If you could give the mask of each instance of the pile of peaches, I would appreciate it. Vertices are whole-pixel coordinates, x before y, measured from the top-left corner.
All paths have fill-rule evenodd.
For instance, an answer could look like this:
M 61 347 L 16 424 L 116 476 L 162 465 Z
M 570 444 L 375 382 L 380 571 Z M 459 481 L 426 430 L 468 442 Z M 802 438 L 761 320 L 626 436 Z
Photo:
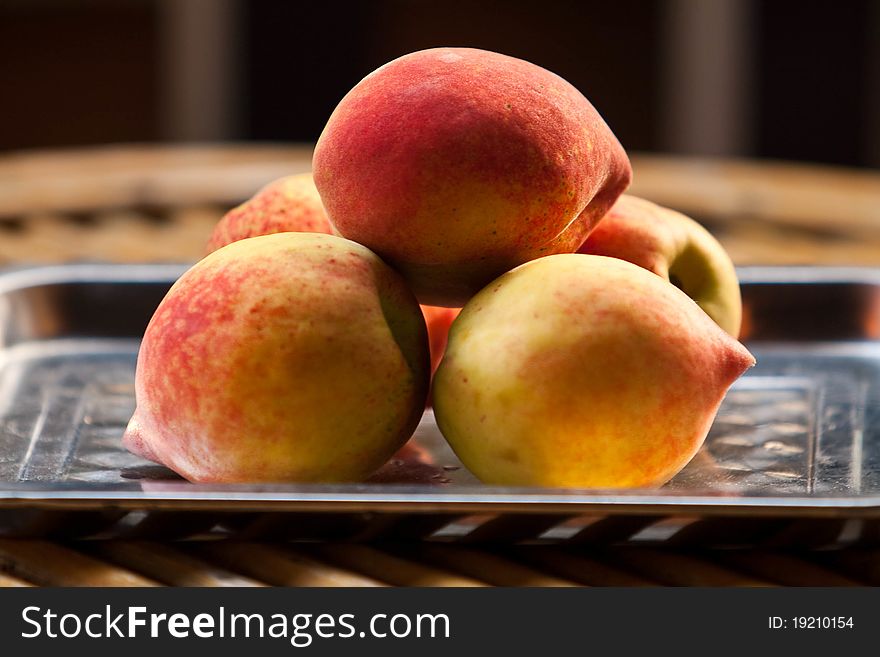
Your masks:
M 705 228 L 676 212 L 624 194 L 633 174 L 625 151 L 590 102 L 566 80 L 527 61 L 476 49 L 442 48 L 411 53 L 382 66 L 358 83 L 335 108 L 315 148 L 312 173 L 287 177 L 269 185 L 221 219 L 209 241 L 208 254 L 175 283 L 154 314 L 142 341 L 136 372 L 136 409 L 123 440 L 130 450 L 197 482 L 332 482 L 364 480 L 404 445 L 421 419 L 430 392 L 437 426 L 466 467 L 489 484 L 601 488 L 659 486 L 684 467 L 701 446 L 727 389 L 755 360 L 737 340 L 741 313 L 738 281 L 729 257 Z

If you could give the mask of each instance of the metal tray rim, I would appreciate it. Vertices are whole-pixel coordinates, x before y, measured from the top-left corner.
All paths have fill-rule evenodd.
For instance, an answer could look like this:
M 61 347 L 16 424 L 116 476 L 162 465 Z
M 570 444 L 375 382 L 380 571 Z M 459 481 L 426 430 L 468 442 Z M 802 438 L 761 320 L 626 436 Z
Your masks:
M 484 487 L 446 492 L 426 492 L 419 487 L 393 484 L 371 485 L 293 487 L 289 486 L 259 487 L 241 485 L 153 484 L 158 490 L 143 491 L 138 485 L 100 486 L 33 485 L 25 483 L 15 483 L 0 491 L 0 508 L 22 507 L 67 509 L 74 508 L 112 508 L 139 509 L 172 508 L 192 510 L 205 509 L 239 511 L 244 510 L 335 511 L 482 512 L 517 511 L 535 513 L 553 512 L 578 514 L 597 511 L 676 513 L 698 512 L 702 515 L 749 513 L 800 515 L 839 515 L 880 516 L 880 496 L 831 496 L 811 497 L 800 495 L 780 496 L 682 495 L 676 492 L 596 490 L 588 492 L 573 490 Z

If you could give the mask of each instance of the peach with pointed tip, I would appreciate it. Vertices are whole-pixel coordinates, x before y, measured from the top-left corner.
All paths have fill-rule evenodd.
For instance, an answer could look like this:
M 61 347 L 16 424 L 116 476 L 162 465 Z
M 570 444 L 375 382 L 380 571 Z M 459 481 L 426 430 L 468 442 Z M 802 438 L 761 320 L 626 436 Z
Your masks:
M 622 195 L 579 249 L 579 253 L 609 256 L 625 260 L 644 268 L 672 282 L 694 300 L 722 328 L 734 337 L 739 337 L 742 320 L 742 306 L 739 282 L 733 263 L 722 245 L 701 225 L 686 215 L 631 195 Z
M 631 169 L 626 153 L 603 119 L 582 93 L 562 78 L 534 64 L 494 52 L 468 48 L 437 48 L 411 53 L 386 64 L 364 78 L 338 103 L 316 145 L 313 161 L 314 179 L 332 224 L 340 234 L 368 246 L 408 278 L 422 304 L 458 307 L 493 278 L 524 262 L 548 254 L 574 252 L 631 180 Z
M 247 201 L 227 212 L 214 228 L 206 246 L 206 254 L 233 242 L 246 238 L 282 232 L 310 232 L 334 234 L 310 173 L 302 173 L 281 178 L 266 185 Z
M 434 411 L 440 429 L 463 463 L 480 479 L 490 484 L 591 488 L 642 487 L 662 485 L 688 463 L 701 446 L 729 386 L 755 361 L 742 345 L 721 329 L 683 292 L 657 276 L 630 263 L 607 257 L 570 254 L 549 256 L 522 265 L 489 284 L 466 305 L 452 327 L 446 352 L 433 382 Z
M 309 233 L 282 233 L 237 241 L 205 257 L 175 283 L 157 309 L 146 330 L 138 356 L 135 382 L 137 407 L 123 441 L 131 451 L 164 464 L 193 482 L 342 481 L 361 480 L 383 464 L 412 435 L 424 408 L 430 376 L 426 329 L 418 304 L 401 277 L 365 247 L 339 237 Z

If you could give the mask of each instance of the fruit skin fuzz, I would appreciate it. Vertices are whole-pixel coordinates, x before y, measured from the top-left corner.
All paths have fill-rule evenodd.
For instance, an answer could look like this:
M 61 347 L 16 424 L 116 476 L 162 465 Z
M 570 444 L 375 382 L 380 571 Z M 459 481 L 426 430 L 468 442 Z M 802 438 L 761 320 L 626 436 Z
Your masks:
M 205 253 L 209 254 L 222 247 L 242 239 L 284 232 L 311 232 L 327 234 L 334 234 L 333 227 L 329 223 L 310 172 L 280 178 L 261 188 L 252 198 L 227 212 L 214 228 L 205 249 Z M 439 307 L 423 305 L 422 310 L 427 326 L 431 358 L 431 371 L 436 371 L 445 348 L 449 327 L 458 313 L 458 308 Z
M 268 184 L 247 201 L 227 212 L 214 228 L 205 249 L 206 255 L 237 240 L 282 232 L 309 232 L 334 234 L 310 172 L 283 177 Z
M 688 296 L 656 275 L 623 260 L 599 256 L 572 254 L 548 256 L 522 265 L 488 285 L 466 305 L 452 327 L 445 356 L 434 378 L 433 400 L 438 426 L 463 463 L 481 480 L 489 484 L 587 488 L 653 487 L 665 483 L 690 461 L 702 445 L 728 387 L 756 361 L 746 348 L 715 324 Z
M 314 179 L 330 219 L 339 234 L 368 246 L 407 277 L 422 304 L 458 307 L 495 277 L 528 260 L 551 254 L 574 252 L 631 181 L 632 171 L 625 151 L 597 111 L 577 89 L 558 76 L 534 64 L 500 54 L 468 48 L 437 48 L 409 54 L 386 64 L 363 79 L 338 104 L 317 143 L 313 161 Z
M 178 280 L 156 310 L 143 339 L 136 368 L 136 410 L 123 439 L 132 452 L 164 464 L 192 482 L 360 481 L 380 466 L 410 438 L 424 409 L 431 371 L 424 320 L 416 300 L 400 276 L 365 247 L 336 236 L 308 233 L 282 233 L 237 241 L 204 258 Z

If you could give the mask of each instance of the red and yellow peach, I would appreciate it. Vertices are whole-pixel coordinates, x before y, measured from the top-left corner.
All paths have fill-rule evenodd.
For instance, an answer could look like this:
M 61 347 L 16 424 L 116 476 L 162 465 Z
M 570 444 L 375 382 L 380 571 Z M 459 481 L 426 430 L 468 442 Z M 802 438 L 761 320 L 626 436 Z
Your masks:
M 193 482 L 342 481 L 363 479 L 384 463 L 410 437 L 423 411 L 430 375 L 425 323 L 417 302 L 399 275 L 363 246 L 335 236 L 307 233 L 282 233 L 237 241 L 204 258 L 176 282 L 156 311 L 143 338 L 136 369 L 137 408 L 123 439 L 129 450 L 162 463 Z
M 545 255 L 574 252 L 631 181 L 631 168 L 624 150 L 596 110 L 578 90 L 562 78 L 529 62 L 492 52 L 465 48 L 438 48 L 409 54 L 380 67 L 357 84 L 336 107 L 317 143 L 313 161 L 314 179 L 331 222 L 340 234 L 369 247 L 408 278 L 422 304 L 457 307 L 495 277 L 524 262 Z

